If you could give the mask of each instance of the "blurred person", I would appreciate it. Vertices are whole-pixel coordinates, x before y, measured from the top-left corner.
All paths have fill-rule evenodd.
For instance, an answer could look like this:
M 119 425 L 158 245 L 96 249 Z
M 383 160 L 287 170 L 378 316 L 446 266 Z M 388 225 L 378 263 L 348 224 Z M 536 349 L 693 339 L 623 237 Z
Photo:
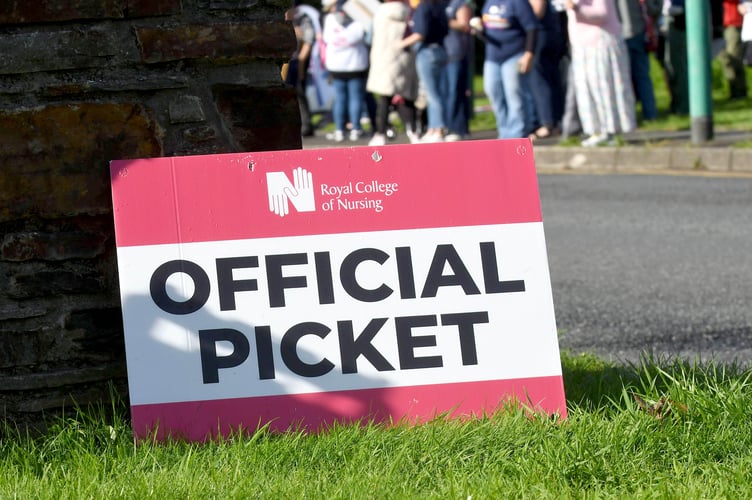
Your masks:
M 285 20 L 292 22 L 297 42 L 297 46 L 288 64 L 287 74 L 285 76 L 285 83 L 295 87 L 301 120 L 301 135 L 308 138 L 314 134 L 310 109 L 306 94 L 307 77 L 311 54 L 316 38 L 316 29 L 314 25 L 314 20 L 304 7 L 299 0 L 294 0 L 293 7 L 285 12 Z
M 752 66 L 752 1 L 746 1 L 739 4 L 739 11 L 743 18 L 741 37 L 744 53 L 743 59 L 746 66 Z
M 636 99 L 642 103 L 642 116 L 644 120 L 655 120 L 657 116 L 657 109 L 654 90 L 650 72 L 650 62 L 646 44 L 646 34 L 647 26 L 645 16 L 656 17 L 661 13 L 661 0 L 616 0 L 617 11 L 621 25 L 621 33 L 627 47 L 629 58 L 631 79 Z
M 370 69 L 366 87 L 369 92 L 378 95 L 376 103 L 375 132 L 369 143 L 372 147 L 386 144 L 390 106 L 395 106 L 403 123 L 407 135 L 411 142 L 417 142 L 415 101 L 418 91 L 418 79 L 415 66 L 415 55 L 412 51 L 403 49 L 398 45 L 408 32 L 411 9 L 404 0 L 386 0 L 375 12 L 373 20 L 373 30 L 370 54 Z
M 556 136 L 560 134 L 559 124 L 562 119 L 564 108 L 564 97 L 560 66 L 565 47 L 560 23 L 559 16 L 550 0 L 529 0 L 539 24 L 536 37 L 536 49 L 533 61 L 533 69 L 531 75 L 531 92 L 537 120 L 535 131 L 528 137 L 532 140 Z
M 561 134 L 563 139 L 580 135 L 582 129 L 577 111 L 574 84 L 574 78 L 571 63 L 571 44 L 569 43 L 567 11 L 564 4 L 564 0 L 551 0 L 551 4 L 557 15 L 563 42 L 562 57 L 560 61 L 560 73 L 563 84 L 563 96 L 564 102 L 561 123 Z
M 625 43 L 621 36 L 621 29 L 615 3 L 611 0 L 564 0 L 568 14 L 568 31 L 572 52 L 572 65 L 578 112 L 583 130 L 589 137 L 582 141 L 582 146 L 587 147 L 616 143 L 615 136 L 636 128 L 634 95 L 629 72 L 629 62 Z
M 420 142 L 444 142 L 445 116 L 445 107 L 447 90 L 446 77 L 446 66 L 448 58 L 443 43 L 449 29 L 448 22 L 445 12 L 446 5 L 443 0 L 421 0 L 414 12 L 412 18 L 412 33 L 400 41 L 398 45 L 401 49 L 412 48 L 416 54 L 416 67 L 420 85 L 424 87 L 427 100 L 427 130 Z
M 483 83 L 485 92 L 491 102 L 496 121 L 498 138 L 523 138 L 526 132 L 525 89 L 530 85 L 529 78 L 533 65 L 538 21 L 528 0 L 486 0 L 481 10 L 485 48 L 485 54 L 483 70 Z
M 725 49 L 719 54 L 718 58 L 729 87 L 729 99 L 742 99 L 747 97 L 747 85 L 744 58 L 744 48 L 741 37 L 741 32 L 743 21 L 743 15 L 739 0 L 723 0 L 723 36 L 725 43 Z
M 366 32 L 363 25 L 353 20 L 343 12 L 339 0 L 324 0 L 322 6 L 327 13 L 324 17 L 322 39 L 326 46 L 325 51 L 326 56 L 325 60 L 326 68 L 332 78 L 335 91 L 335 98 L 332 112 L 336 130 L 328 138 L 341 143 L 345 138 L 345 132 L 348 119 L 351 124 L 349 139 L 356 142 L 363 134 L 360 119 L 362 114 L 365 100 L 365 88 L 369 62 L 369 51 L 365 41 Z
M 689 114 L 689 98 L 686 32 L 686 23 L 684 5 L 684 0 L 664 0 L 662 9 L 664 38 L 663 57 L 663 67 L 671 98 L 670 103 L 670 112 L 674 114 L 685 115 Z
M 447 80 L 446 124 L 448 132 L 445 138 L 448 142 L 465 138 L 469 135 L 470 103 L 470 72 L 473 40 L 469 22 L 473 14 L 470 0 L 450 0 L 446 8 L 446 14 L 448 21 L 449 31 L 444 40 L 444 45 L 448 58 L 446 70 Z

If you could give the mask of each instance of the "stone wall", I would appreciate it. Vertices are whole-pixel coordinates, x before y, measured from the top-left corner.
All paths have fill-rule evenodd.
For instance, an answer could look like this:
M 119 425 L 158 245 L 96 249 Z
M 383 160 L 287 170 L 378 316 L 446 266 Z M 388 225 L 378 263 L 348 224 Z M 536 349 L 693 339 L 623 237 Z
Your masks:
M 294 92 L 282 84 L 279 69 L 293 51 L 295 40 L 291 25 L 283 20 L 291 0 L 7 0 L 0 2 L 0 256 L 0 415 L 11 421 L 31 420 L 43 412 L 57 412 L 61 407 L 108 399 L 110 382 L 126 397 L 124 346 L 118 288 L 108 162 L 115 159 L 301 148 L 300 121 Z

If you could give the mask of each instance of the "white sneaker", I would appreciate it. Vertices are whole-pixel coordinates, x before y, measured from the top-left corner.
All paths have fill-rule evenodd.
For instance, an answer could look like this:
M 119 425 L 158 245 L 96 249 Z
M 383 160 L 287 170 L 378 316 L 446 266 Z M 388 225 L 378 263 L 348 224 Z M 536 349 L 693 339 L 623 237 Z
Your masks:
M 605 144 L 608 140 L 607 134 L 594 134 L 589 137 L 581 142 L 581 147 L 596 147 L 600 145 Z
M 427 134 L 422 137 L 420 141 L 422 143 L 433 143 L 444 142 L 444 139 L 440 134 L 436 133 L 430 133 L 432 134 Z
M 370 146 L 382 146 L 386 144 L 386 138 L 385 134 L 375 133 L 370 140 L 368 144 Z
M 331 141 L 340 142 L 344 141 L 344 133 L 340 130 L 336 130 L 335 132 L 331 133 L 327 133 L 325 136 L 326 139 Z
M 463 140 L 461 135 L 452 133 L 453 134 L 449 134 L 444 137 L 444 141 L 449 142 L 455 142 Z
M 408 139 L 411 144 L 415 144 L 420 142 L 420 138 L 416 133 L 411 130 L 407 130 L 406 133 Z
M 360 139 L 364 134 L 363 130 L 357 129 L 351 129 L 349 133 L 349 140 L 352 141 L 356 141 Z

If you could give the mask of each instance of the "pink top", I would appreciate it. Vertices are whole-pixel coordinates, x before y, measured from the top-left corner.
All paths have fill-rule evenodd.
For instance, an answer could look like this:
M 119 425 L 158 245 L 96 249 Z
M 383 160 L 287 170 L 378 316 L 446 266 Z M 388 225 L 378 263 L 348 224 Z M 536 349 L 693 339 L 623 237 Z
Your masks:
M 611 0 L 578 0 L 575 10 L 568 10 L 568 32 L 572 45 L 581 46 L 591 46 L 597 42 L 600 34 L 604 30 L 616 36 L 621 36 L 621 26 L 618 17 L 615 2 Z

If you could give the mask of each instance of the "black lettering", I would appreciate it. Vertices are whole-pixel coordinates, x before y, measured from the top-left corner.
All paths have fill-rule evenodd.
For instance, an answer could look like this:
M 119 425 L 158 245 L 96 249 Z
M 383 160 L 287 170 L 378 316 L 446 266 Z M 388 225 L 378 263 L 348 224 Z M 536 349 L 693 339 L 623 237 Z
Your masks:
M 245 257 L 223 258 L 216 259 L 216 265 L 218 285 L 219 301 L 221 311 L 236 310 L 235 292 L 244 291 L 254 291 L 258 290 L 257 279 L 238 280 L 234 280 L 233 275 L 233 270 L 240 268 L 258 268 L 258 256 L 243 256 Z
M 476 347 L 474 325 L 480 323 L 489 323 L 489 319 L 488 312 L 484 311 L 472 312 L 452 314 L 441 314 L 441 321 L 442 325 L 456 325 L 458 328 L 461 352 L 463 366 L 478 364 L 477 351 Z
M 337 321 L 343 374 L 357 373 L 357 358 L 362 355 L 379 371 L 390 371 L 395 369 L 371 343 L 372 340 L 386 322 L 388 318 L 373 318 L 360 335 L 355 340 L 352 321 Z
M 385 284 L 383 284 L 377 288 L 372 290 L 363 288 L 357 281 L 355 276 L 358 265 L 367 260 L 373 261 L 382 264 L 388 259 L 389 255 L 381 250 L 370 248 L 366 248 L 356 250 L 349 254 L 343 261 L 340 270 L 340 279 L 344 289 L 349 295 L 357 300 L 364 302 L 375 302 L 383 300 L 392 294 L 393 290 Z
M 308 335 L 315 335 L 321 338 L 325 338 L 331 330 L 326 326 L 322 324 L 313 322 L 305 322 L 293 326 L 284 334 L 281 343 L 281 353 L 282 359 L 286 366 L 293 372 L 298 375 L 306 377 L 316 377 L 324 375 L 334 368 L 334 364 L 325 358 L 314 364 L 308 364 L 301 360 L 297 352 L 297 344 L 302 337 Z
M 422 327 L 437 326 L 436 316 L 430 316 L 421 316 L 399 317 L 395 318 L 395 323 L 400 363 L 400 369 L 414 369 L 440 367 L 444 365 L 441 356 L 437 356 L 415 357 L 414 349 L 418 347 L 436 346 L 436 339 L 435 335 L 412 336 L 412 328 Z
M 334 304 L 334 295 L 331 264 L 329 252 L 318 252 L 314 254 L 314 259 L 316 271 L 317 284 L 320 304 Z
M 271 333 L 271 328 L 268 326 L 255 326 L 255 335 L 259 376 L 261 380 L 275 379 L 275 370 L 272 346 Z
M 301 253 L 296 254 L 285 254 L 266 256 L 265 261 L 266 262 L 270 307 L 285 307 L 285 294 L 284 292 L 286 288 L 305 288 L 307 284 L 306 276 L 283 277 L 282 270 L 282 266 L 308 264 L 308 259 L 307 254 Z
M 209 278 L 205 272 L 199 265 L 187 260 L 172 260 L 160 265 L 154 272 L 150 280 L 150 295 L 155 304 L 161 309 L 169 314 L 182 315 L 193 313 L 202 307 L 208 299 L 210 294 L 210 283 Z M 183 273 L 191 277 L 194 285 L 194 291 L 192 297 L 183 302 L 178 302 L 169 297 L 166 288 L 167 279 L 174 273 Z
M 200 351 L 203 379 L 203 384 L 215 383 L 219 383 L 219 369 L 230 368 L 240 365 L 247 359 L 250 351 L 250 346 L 248 340 L 242 332 L 232 329 L 199 330 Z M 233 350 L 231 354 L 227 356 L 217 356 L 216 343 L 221 341 L 230 342 L 233 346 Z
M 448 244 L 436 246 L 435 253 L 429 269 L 422 293 L 421 298 L 435 297 L 439 287 L 446 286 L 461 286 L 466 295 L 475 295 L 480 294 L 480 291 L 474 282 L 469 272 L 452 244 Z M 454 274 L 446 275 L 443 274 L 445 264 L 449 264 Z
M 398 275 L 400 290 L 400 295 L 402 299 L 412 299 L 416 298 L 416 294 L 414 274 L 412 263 L 411 252 L 410 247 L 395 247 L 395 253 Z
M 497 259 L 494 242 L 481 242 L 480 247 L 482 266 L 486 293 L 500 293 L 521 292 L 525 292 L 525 284 L 524 280 L 520 280 L 500 281 L 498 267 Z

